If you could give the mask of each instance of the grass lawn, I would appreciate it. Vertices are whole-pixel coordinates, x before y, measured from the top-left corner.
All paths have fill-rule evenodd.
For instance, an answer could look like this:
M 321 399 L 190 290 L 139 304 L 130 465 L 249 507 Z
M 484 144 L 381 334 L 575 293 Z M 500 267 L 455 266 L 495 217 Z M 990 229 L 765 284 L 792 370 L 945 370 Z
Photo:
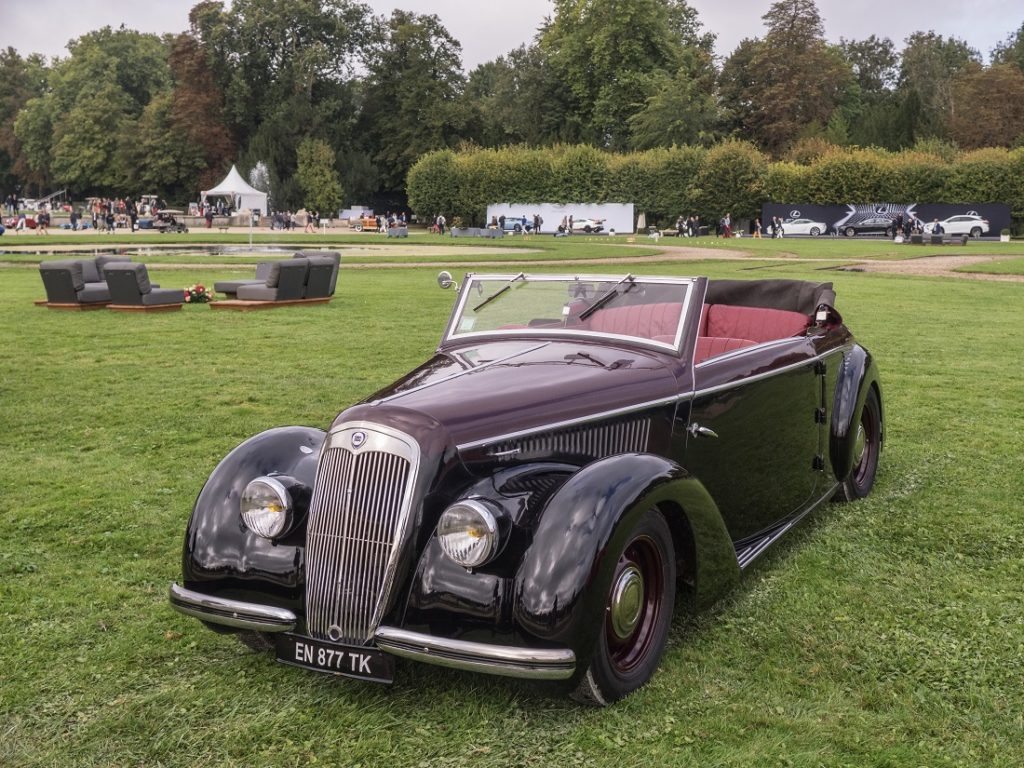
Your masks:
M 979 264 L 969 265 L 957 268 L 955 271 L 959 272 L 1016 275 L 1024 276 L 1024 257 Z
M 422 361 L 436 346 L 454 296 L 435 287 L 436 269 L 344 269 L 332 304 L 255 313 L 216 313 L 201 305 L 157 317 L 98 312 L 64 313 L 31 306 L 44 293 L 35 268 L 0 269 L 0 330 L 7 361 L 0 373 L 0 479 L 4 504 L 0 572 L 0 763 L 6 766 L 419 766 L 1019 766 L 1024 760 L 1024 591 L 1024 392 L 1019 371 L 1024 357 L 1022 285 L 818 271 L 799 261 L 758 270 L 770 253 L 758 250 L 759 261 L 645 265 L 636 272 L 834 280 L 845 321 L 876 356 L 882 370 L 888 437 L 874 494 L 863 502 L 825 507 L 748 573 L 739 589 L 704 615 L 677 618 L 662 667 L 649 686 L 609 710 L 584 709 L 526 683 L 401 662 L 391 688 L 325 677 L 277 664 L 169 609 L 166 586 L 179 576 L 182 535 L 194 498 L 217 461 L 244 438 L 283 423 L 326 426 L 337 412 Z M 183 283 L 183 272 L 154 267 L 152 278 L 168 286 Z M 834 243 L 786 240 L 787 248 L 831 247 Z

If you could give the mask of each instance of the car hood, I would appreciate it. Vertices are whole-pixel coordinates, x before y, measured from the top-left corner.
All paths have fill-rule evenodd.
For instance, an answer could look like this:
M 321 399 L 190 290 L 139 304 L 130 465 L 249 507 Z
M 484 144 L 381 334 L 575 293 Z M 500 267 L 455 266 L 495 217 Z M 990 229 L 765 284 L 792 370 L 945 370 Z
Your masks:
M 444 351 L 359 405 L 340 414 L 335 424 L 355 418 L 383 422 L 389 413 L 415 410 L 443 428 L 455 445 L 466 445 L 594 415 L 673 398 L 681 392 L 671 364 L 674 358 L 642 350 L 578 341 L 546 341 L 537 339 L 491 342 Z

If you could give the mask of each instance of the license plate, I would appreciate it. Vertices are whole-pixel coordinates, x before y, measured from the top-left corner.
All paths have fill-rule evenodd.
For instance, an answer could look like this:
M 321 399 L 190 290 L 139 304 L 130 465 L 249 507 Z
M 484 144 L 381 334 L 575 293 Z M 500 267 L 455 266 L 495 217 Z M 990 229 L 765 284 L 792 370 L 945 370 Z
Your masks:
M 394 678 L 394 657 L 373 648 L 348 646 L 292 634 L 283 633 L 276 636 L 276 658 L 280 662 L 316 671 L 382 683 L 392 683 Z

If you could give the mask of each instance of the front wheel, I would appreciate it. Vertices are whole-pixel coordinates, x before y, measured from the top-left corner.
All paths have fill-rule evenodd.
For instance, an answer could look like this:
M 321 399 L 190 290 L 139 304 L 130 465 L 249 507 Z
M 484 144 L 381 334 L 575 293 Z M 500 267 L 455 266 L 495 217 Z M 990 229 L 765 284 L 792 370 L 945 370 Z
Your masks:
M 675 597 L 676 565 L 671 533 L 663 516 L 657 509 L 650 509 L 630 532 L 618 556 L 605 604 L 604 617 L 591 663 L 579 685 L 572 695 L 577 701 L 598 706 L 605 706 L 624 697 L 646 683 L 659 665 L 667 640 Z
M 821 232 L 820 228 L 816 227 L 812 227 L 809 232 L 811 236 L 815 237 L 820 236 Z
M 863 406 L 854 439 L 854 463 L 851 472 L 843 482 L 835 497 L 841 501 L 851 501 L 866 497 L 872 489 L 876 475 L 881 446 L 881 411 L 879 399 L 875 388 L 870 388 Z
M 847 227 L 844 231 L 844 235 L 849 238 L 850 237 L 854 237 L 854 236 L 856 232 L 854 228 L 852 227 Z

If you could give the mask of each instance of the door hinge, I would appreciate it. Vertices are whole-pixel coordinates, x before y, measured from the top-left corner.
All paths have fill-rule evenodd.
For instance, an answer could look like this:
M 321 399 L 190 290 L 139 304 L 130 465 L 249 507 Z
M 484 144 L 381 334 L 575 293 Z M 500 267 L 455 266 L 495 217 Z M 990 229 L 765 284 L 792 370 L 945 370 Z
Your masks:
M 825 361 L 820 360 L 815 363 L 815 375 L 825 375 L 827 369 L 827 365 Z
M 824 459 L 822 455 L 818 455 L 813 458 L 812 466 L 813 470 L 818 471 L 823 471 L 825 468 Z
M 820 407 L 815 410 L 815 422 L 818 424 L 825 424 L 827 420 L 827 415 L 825 407 Z

